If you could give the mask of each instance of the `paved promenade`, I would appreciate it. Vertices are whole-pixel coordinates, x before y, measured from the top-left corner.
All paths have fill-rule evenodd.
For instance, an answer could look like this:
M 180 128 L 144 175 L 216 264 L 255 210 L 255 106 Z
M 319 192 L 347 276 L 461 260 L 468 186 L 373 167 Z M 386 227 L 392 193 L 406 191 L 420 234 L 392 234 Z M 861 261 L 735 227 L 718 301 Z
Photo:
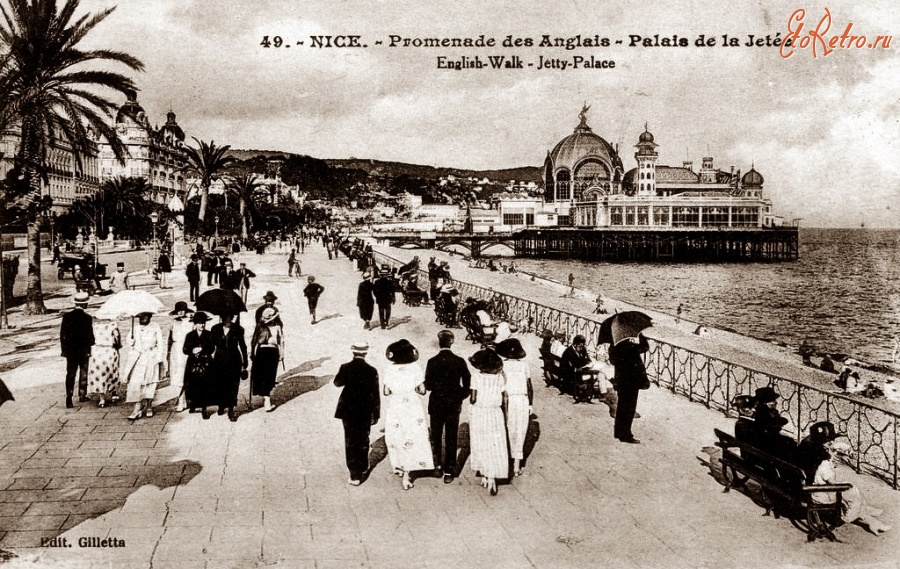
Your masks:
M 288 278 L 286 255 L 240 255 L 258 275 L 249 294 L 252 311 L 267 289 L 276 292 L 286 325 L 287 363 L 273 398 L 278 407 L 273 413 L 243 408 L 236 424 L 216 415 L 206 422 L 198 414 L 174 413 L 171 403 L 159 406 L 154 417 L 129 424 L 126 406 L 98 409 L 94 403 L 64 409 L 64 362 L 58 351 L 58 314 L 19 322 L 21 328 L 0 335 L 0 373 L 17 398 L 0 409 L 0 548 L 19 554 L 8 566 L 165 568 L 294 567 L 302 568 L 511 567 L 894 567 L 900 550 L 900 495 L 880 481 L 857 475 L 851 479 L 897 529 L 878 538 L 853 525 L 836 530 L 843 543 L 809 542 L 788 520 L 762 516 L 764 510 L 739 491 L 726 494 L 709 466 L 713 426 L 730 430 L 734 421 L 655 387 L 641 393 L 635 430 L 643 445 L 620 444 L 612 438 L 612 422 L 604 405 L 576 405 L 541 382 L 537 336 L 523 336 L 536 392 L 525 473 L 489 496 L 464 461 L 462 475 L 451 485 L 426 477 L 404 492 L 386 459 L 382 422 L 372 430 L 372 474 L 360 488 L 347 485 L 341 425 L 333 416 L 339 390 L 330 383 L 339 365 L 350 359 L 349 344 L 364 337 L 372 344 L 369 362 L 384 368 L 384 348 L 403 336 L 418 346 L 423 362 L 436 352 L 437 327 L 430 307 L 410 308 L 397 301 L 391 330 L 363 331 L 354 302 L 359 275 L 345 258 L 329 261 L 320 245 L 302 255 L 303 271 L 327 287 L 318 306 L 319 323 L 311 325 L 302 291 L 306 281 Z M 173 290 L 161 291 L 144 275 L 138 282 L 170 306 L 187 296 L 182 276 Z M 468 409 L 463 410 L 460 451 L 467 457 Z M 456 351 L 466 357 L 477 349 L 458 332 Z M 68 308 L 68 294 L 50 299 L 52 308 Z M 79 547 L 85 537 L 88 545 L 105 542 L 123 547 Z M 510 275 L 491 275 L 498 290 Z

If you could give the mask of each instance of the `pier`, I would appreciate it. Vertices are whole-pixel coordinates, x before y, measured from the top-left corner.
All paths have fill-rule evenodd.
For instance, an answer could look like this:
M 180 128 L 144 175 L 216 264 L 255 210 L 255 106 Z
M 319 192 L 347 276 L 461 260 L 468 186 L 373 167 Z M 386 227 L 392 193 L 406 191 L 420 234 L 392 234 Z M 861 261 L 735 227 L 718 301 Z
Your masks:
M 471 258 L 479 258 L 489 247 L 502 246 L 519 257 L 554 258 L 620 262 L 635 261 L 676 262 L 770 262 L 793 261 L 799 259 L 799 230 L 796 226 L 748 229 L 627 229 L 530 228 L 514 232 L 498 233 L 426 232 L 392 232 L 376 233 L 374 237 L 386 240 L 394 247 L 411 246 L 447 251 L 463 248 Z

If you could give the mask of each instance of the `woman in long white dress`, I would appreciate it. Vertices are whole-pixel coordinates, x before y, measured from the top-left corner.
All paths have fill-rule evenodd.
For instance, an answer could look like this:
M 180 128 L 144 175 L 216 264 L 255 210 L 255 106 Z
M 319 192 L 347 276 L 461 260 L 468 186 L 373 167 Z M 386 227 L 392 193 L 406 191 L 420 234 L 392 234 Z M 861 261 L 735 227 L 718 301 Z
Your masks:
M 187 356 L 183 352 L 183 348 L 187 334 L 193 329 L 193 324 L 187 314 L 193 312 L 183 300 L 175 303 L 174 309 L 170 314 L 175 316 L 169 336 L 168 347 L 168 359 L 170 386 L 179 394 L 176 406 L 176 412 L 183 412 L 186 407 L 186 400 L 184 390 L 184 378 L 187 361 Z
M 524 458 L 524 447 L 533 401 L 533 388 L 530 376 L 530 369 L 528 363 L 524 361 L 526 354 L 518 339 L 510 338 L 497 344 L 496 351 L 504 359 L 503 366 L 503 375 L 505 379 L 506 395 L 506 421 L 509 444 L 509 450 L 513 463 L 513 474 L 518 477 L 521 473 L 521 462 Z
M 161 374 L 166 352 L 162 332 L 158 324 L 151 322 L 152 312 L 137 314 L 138 322 L 133 329 L 129 337 L 131 348 L 122 378 L 127 382 L 126 403 L 134 403 L 134 409 L 128 419 L 133 421 L 144 415 L 149 418 L 153 416 L 152 403 Z
M 509 457 L 506 427 L 501 406 L 505 387 L 505 380 L 503 374 L 503 362 L 493 349 L 481 349 L 468 359 L 477 371 L 472 374 L 471 387 L 470 432 L 471 468 L 482 476 L 481 486 L 489 489 L 491 496 L 497 495 L 496 479 L 501 478 L 506 479 L 509 475 Z
M 93 326 L 95 342 L 91 349 L 91 353 L 88 366 L 87 387 L 87 395 L 99 395 L 98 407 L 104 408 L 108 398 L 114 401 L 117 397 L 117 390 L 119 383 L 119 377 L 120 361 L 119 350 L 122 346 L 120 333 L 116 321 L 95 319 Z
M 433 457 L 428 432 L 428 425 L 421 397 L 425 393 L 424 382 L 424 371 L 418 363 L 418 350 L 407 340 L 403 339 L 388 346 L 385 357 L 393 363 L 385 371 L 383 392 L 389 399 L 385 416 L 385 439 L 391 464 L 395 471 L 402 475 L 402 488 L 407 490 L 413 487 L 411 472 L 418 470 L 434 470 Z

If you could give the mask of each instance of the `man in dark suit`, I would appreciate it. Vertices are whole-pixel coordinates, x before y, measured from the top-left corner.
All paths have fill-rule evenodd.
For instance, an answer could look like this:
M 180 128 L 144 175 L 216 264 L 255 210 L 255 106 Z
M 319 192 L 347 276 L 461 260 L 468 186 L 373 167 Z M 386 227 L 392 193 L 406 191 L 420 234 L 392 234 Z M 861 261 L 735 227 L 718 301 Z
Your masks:
M 609 361 L 615 368 L 615 388 L 618 395 L 618 401 L 614 426 L 614 437 L 622 442 L 639 445 L 640 441 L 634 437 L 631 427 L 636 414 L 636 406 L 640 389 L 649 388 L 649 381 L 641 355 L 649 350 L 648 340 L 640 333 L 637 339 L 629 338 L 610 346 L 608 353 Z
M 459 422 L 462 401 L 470 395 L 471 374 L 464 359 L 450 351 L 455 337 L 451 331 L 445 329 L 438 333 L 439 352 L 427 362 L 424 383 L 426 390 L 431 392 L 428 405 L 428 410 L 430 417 L 432 447 L 435 465 L 440 464 L 445 484 L 450 484 L 456 474 L 457 443 Z
M 250 285 L 250 278 L 256 277 L 255 273 L 246 267 L 246 263 L 240 262 L 240 268 L 235 272 L 238 274 L 239 284 L 238 289 L 242 299 L 246 305 L 248 292 Z
M 60 332 L 61 355 L 66 358 L 67 363 L 65 383 L 66 389 L 66 408 L 72 408 L 76 371 L 79 375 L 79 402 L 86 402 L 88 365 L 91 348 L 94 344 L 93 323 L 93 318 L 85 312 L 89 297 L 87 293 L 82 292 L 75 295 L 74 300 L 74 309 L 64 314 L 61 321 Z
M 369 347 L 365 341 L 351 345 L 353 359 L 341 366 L 333 381 L 335 386 L 344 388 L 338 401 L 335 417 L 342 420 L 345 434 L 345 457 L 350 476 L 348 483 L 354 486 L 360 485 L 369 468 L 368 458 L 369 446 L 369 438 L 371 427 L 377 423 L 380 417 L 380 401 L 378 371 L 364 360 Z
M 201 277 L 200 273 L 200 269 L 197 263 L 198 257 L 196 254 L 192 254 L 189 262 L 186 267 L 185 272 L 189 284 L 190 294 L 190 301 L 194 303 L 199 295 L 199 289 Z
M 382 329 L 386 329 L 389 325 L 391 313 L 391 307 L 395 303 L 397 286 L 396 282 L 392 277 L 390 269 L 384 264 L 379 277 L 373 284 L 373 293 L 378 306 L 380 325 Z

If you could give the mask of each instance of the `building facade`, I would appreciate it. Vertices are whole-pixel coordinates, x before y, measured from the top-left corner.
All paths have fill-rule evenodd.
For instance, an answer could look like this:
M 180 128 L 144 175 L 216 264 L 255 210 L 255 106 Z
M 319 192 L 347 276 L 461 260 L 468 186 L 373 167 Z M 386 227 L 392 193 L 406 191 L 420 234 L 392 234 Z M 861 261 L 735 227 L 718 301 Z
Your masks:
M 618 149 L 593 132 L 586 122 L 586 107 L 580 115 L 580 122 L 573 133 L 559 142 L 547 155 L 544 166 L 545 204 L 553 204 L 558 216 L 558 224 L 586 228 L 668 229 L 753 228 L 781 225 L 782 219 L 772 213 L 771 201 L 763 197 L 763 176 L 753 167 L 742 177 L 740 170 L 723 171 L 715 168 L 713 157 L 703 157 L 699 172 L 695 172 L 691 162 L 685 162 L 679 167 L 658 164 L 657 142 L 647 128 L 639 135 L 634 156 L 636 167 L 625 172 Z
M 49 196 L 52 201 L 51 213 L 64 214 L 76 200 L 88 197 L 96 192 L 100 185 L 98 161 L 98 147 L 90 143 L 88 151 L 77 156 L 72 147 L 67 141 L 54 139 L 48 149 L 47 162 L 47 179 L 42 184 L 42 195 Z M 20 137 L 16 132 L 0 136 L 0 179 L 4 179 L 9 171 L 14 167 L 15 159 L 19 149 Z
M 174 196 L 185 202 L 187 186 L 185 172 L 187 161 L 184 149 L 185 134 L 177 122 L 175 113 L 170 111 L 165 124 L 158 128 L 152 127 L 144 110 L 138 102 L 136 93 L 131 92 L 117 114 L 114 127 L 127 152 L 124 164 L 118 161 L 110 145 L 103 139 L 98 140 L 99 152 L 99 170 L 101 181 L 120 177 L 141 177 L 146 179 L 151 193 L 148 198 L 160 204 L 167 204 Z

